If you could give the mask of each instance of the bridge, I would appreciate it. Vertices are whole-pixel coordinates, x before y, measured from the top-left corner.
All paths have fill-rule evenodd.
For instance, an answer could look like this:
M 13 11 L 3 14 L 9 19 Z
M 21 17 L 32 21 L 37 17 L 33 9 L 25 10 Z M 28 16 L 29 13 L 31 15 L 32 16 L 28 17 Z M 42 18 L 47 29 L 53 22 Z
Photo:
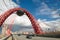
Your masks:
M 30 34 L 32 33 L 28 34 L 24 34 L 18 33 L 13 33 L 12 35 L 4 37 L 1 39 L 0 40 L 60 40 L 60 38 L 52 37 L 47 37 L 49 35 L 46 36 L 46 35 L 42 35 Z M 42 36 L 44 36 L 46 37 L 44 37 Z M 50 36 L 51 36 L 51 35 L 50 34 Z

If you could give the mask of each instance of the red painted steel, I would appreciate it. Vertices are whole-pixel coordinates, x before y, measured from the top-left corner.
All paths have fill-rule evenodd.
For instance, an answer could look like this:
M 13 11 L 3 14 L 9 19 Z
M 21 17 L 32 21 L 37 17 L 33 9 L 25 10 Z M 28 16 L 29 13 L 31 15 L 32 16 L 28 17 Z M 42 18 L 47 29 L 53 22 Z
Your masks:
M 20 8 L 13 8 L 7 11 L 3 14 L 0 16 L 0 27 L 6 19 L 7 18 L 12 14 L 17 11 L 20 10 L 21 10 L 26 13 L 26 14 L 31 22 L 32 25 L 35 33 L 38 34 L 43 34 L 43 32 L 40 26 L 39 25 L 39 24 L 35 18 L 33 18 L 35 17 L 31 15 L 33 14 L 31 14 L 24 9 Z

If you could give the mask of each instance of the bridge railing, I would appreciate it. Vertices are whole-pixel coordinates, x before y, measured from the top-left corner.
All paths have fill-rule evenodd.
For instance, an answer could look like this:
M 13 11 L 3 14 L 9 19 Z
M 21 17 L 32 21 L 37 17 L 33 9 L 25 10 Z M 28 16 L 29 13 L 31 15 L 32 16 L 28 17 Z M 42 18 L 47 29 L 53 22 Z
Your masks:
M 1 40 L 6 40 L 13 35 L 9 35 L 11 36 L 7 36 L 0 39 Z

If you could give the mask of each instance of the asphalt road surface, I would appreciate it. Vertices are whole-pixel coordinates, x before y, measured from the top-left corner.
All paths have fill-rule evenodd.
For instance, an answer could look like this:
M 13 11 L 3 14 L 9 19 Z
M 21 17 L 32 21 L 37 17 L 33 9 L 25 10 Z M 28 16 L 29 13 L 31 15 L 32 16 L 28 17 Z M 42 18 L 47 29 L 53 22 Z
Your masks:
M 55 40 L 60 40 L 60 38 L 56 38 L 46 37 L 32 37 L 32 39 L 30 39 L 26 38 L 26 35 L 20 35 L 22 36 L 14 35 L 13 35 L 13 39 L 12 38 L 12 37 L 8 38 L 8 40 Z

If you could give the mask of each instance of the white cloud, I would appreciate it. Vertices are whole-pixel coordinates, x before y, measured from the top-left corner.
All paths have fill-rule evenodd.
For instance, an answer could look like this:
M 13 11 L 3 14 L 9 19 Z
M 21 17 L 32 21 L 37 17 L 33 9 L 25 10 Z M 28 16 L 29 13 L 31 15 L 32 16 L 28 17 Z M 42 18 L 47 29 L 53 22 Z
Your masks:
M 14 20 L 13 29 L 14 31 L 18 31 L 19 30 L 19 31 L 29 31 L 29 32 L 32 32 L 33 31 L 33 28 L 32 28 L 31 22 L 30 22 L 29 18 L 26 15 L 23 15 L 23 16 L 16 16 L 16 19 Z M 16 25 L 18 25 L 16 26 Z M 9 24 L 10 25 L 10 24 Z M 14 26 L 15 25 L 15 26 Z M 17 27 L 17 28 L 16 28 Z M 14 29 L 15 29 L 15 30 Z
M 37 9 L 36 7 L 36 12 L 35 12 L 37 16 L 41 15 L 45 15 L 50 17 L 53 18 L 59 18 L 60 16 L 58 12 L 59 10 L 60 9 L 54 10 L 48 7 L 48 5 L 46 3 L 42 2 L 41 5 L 41 7 L 40 5 Z
M 39 19 L 38 20 L 38 21 L 41 27 L 44 31 L 48 32 L 51 31 L 49 32 L 54 31 L 60 31 L 60 19 L 55 20 L 51 21 L 46 21 Z M 51 30 L 46 30 L 49 29 Z
M 56 26 L 56 24 L 59 24 L 57 26 L 59 26 L 60 22 L 60 19 L 56 19 L 58 20 L 49 21 L 45 21 L 45 23 L 47 23 L 49 25 Z
M 14 19 L 14 22 L 12 26 L 14 28 L 11 30 L 16 31 L 26 31 L 33 32 L 33 29 L 30 21 L 26 15 L 20 16 L 20 17 L 15 14 L 12 14 L 16 16 L 13 16 L 17 18 Z M 60 31 L 60 26 L 59 28 L 60 24 L 60 20 L 50 21 L 48 21 L 44 19 L 45 20 L 38 19 L 39 24 L 43 31 L 46 32 L 50 32 L 55 30 Z M 5 21 L 9 22 L 6 24 L 9 25 L 10 25 L 12 21 L 11 20 L 10 17 L 13 17 L 11 16 Z M 10 21 L 7 21 L 9 18 Z M 15 26 L 14 27 L 14 25 L 15 25 Z M 22 28 L 21 29 L 21 27 L 22 27 Z M 49 30 L 48 31 L 48 29 L 49 29 Z
M 17 16 L 15 20 L 15 24 L 19 24 L 23 26 L 27 26 L 31 25 L 31 23 L 29 19 L 26 15 L 22 15 L 24 16 Z
M 51 12 L 52 19 L 53 18 L 59 18 L 60 16 L 58 13 L 59 9 L 56 10 Z
M 53 18 L 60 18 L 59 14 L 55 14 L 51 15 L 52 17 Z
M 41 7 L 40 5 L 37 9 L 36 7 L 36 12 L 35 12 L 37 16 L 40 15 L 50 15 L 51 10 L 47 5 L 47 3 L 46 5 L 43 1 L 41 4 Z
M 49 32 L 54 31 L 50 29 L 52 28 L 50 26 L 46 25 L 47 24 L 42 21 L 43 20 L 38 19 L 39 24 L 43 31 L 45 32 Z M 50 30 L 48 30 L 49 28 Z
M 12 21 L 12 19 L 14 19 L 13 25 L 11 26 L 18 25 L 16 28 L 18 27 L 19 28 L 19 30 L 22 29 L 21 31 L 25 31 L 26 30 L 26 31 L 30 31 L 30 30 L 33 31 L 33 29 L 31 29 L 33 27 L 31 26 L 31 23 L 30 21 L 26 15 L 24 15 L 19 17 L 19 16 L 16 15 L 16 14 L 13 14 L 6 19 L 5 24 L 7 24 L 10 25 Z M 38 21 L 41 27 L 44 31 L 47 31 L 48 28 L 50 28 L 50 30 L 49 31 L 53 31 L 51 30 L 51 27 L 57 27 L 56 29 L 58 29 L 60 25 L 60 21 L 59 20 L 56 20 L 52 22 L 52 21 L 46 21 L 46 19 L 44 19 L 44 22 L 40 20 L 37 21 Z M 51 11 L 51 9 L 50 8 L 48 8 L 48 6 L 45 3 L 42 3 L 43 5 L 37 9 L 38 10 L 37 13 L 39 13 L 40 14 L 41 11 L 44 15 L 47 15 L 47 13 L 45 13 L 46 12 L 48 11 L 48 15 L 49 15 L 49 12 L 53 15 L 56 13 L 56 11 Z M 17 5 L 14 2 L 11 1 L 14 4 L 14 6 L 12 5 L 10 6 L 10 4 L 8 3 L 9 0 L 6 3 L 9 6 L 6 8 L 6 6 L 4 4 L 2 0 L 0 2 L 2 2 L 2 4 L 0 6 L 1 7 L 2 4 L 5 6 L 1 8 L 4 9 L 4 12 L 8 8 L 9 10 L 10 8 L 17 7 Z M 20 27 L 23 26 L 23 27 L 32 27 L 28 29 L 28 28 L 27 29 L 24 28 L 23 29 L 22 28 L 19 28 Z M 15 19 L 14 17 L 16 17 Z M 46 24 L 48 24 L 47 26 Z M 17 30 L 17 29 L 14 29 Z M 46 22 L 44 23 L 44 22 Z M 5 8 L 4 7 L 5 7 Z M 2 11 L 1 11 L 2 12 Z M 44 13 L 43 12 L 44 12 Z M 46 23 L 46 24 L 45 24 Z M 58 27 L 57 26 L 58 26 Z M 15 28 L 15 27 L 14 28 Z
M 33 30 L 31 23 L 29 19 L 26 15 L 20 16 L 15 15 L 17 14 L 13 14 L 7 18 L 4 23 L 5 24 L 7 24 L 7 27 L 11 27 L 10 26 L 14 29 L 12 29 L 13 33 L 15 31 L 28 31 L 32 32 Z
M 31 30 L 33 31 L 32 26 L 31 26 L 31 23 L 30 21 L 26 15 L 23 15 L 23 16 L 18 16 L 15 13 L 9 16 L 9 17 L 5 20 L 5 22 L 3 23 L 4 26 L 6 24 L 7 27 L 10 27 L 10 26 L 13 27 L 14 29 L 11 29 L 17 31 L 17 30 L 20 30 L 20 31 L 30 31 Z M 0 8 L 1 10 L 0 10 L 0 15 L 2 15 L 2 13 L 4 13 L 6 11 L 10 9 L 15 7 L 20 7 L 15 3 L 12 0 L 4 0 L 4 1 L 3 0 L 0 0 L 1 4 L 0 4 Z M 31 27 L 31 29 L 28 28 L 27 27 Z M 20 27 L 23 27 L 23 28 L 20 28 Z M 4 2 L 5 2 L 5 3 Z M 25 28 L 26 27 L 26 28 Z M 22 30 L 21 30 L 22 29 Z
M 0 15 L 6 11 L 10 9 L 16 7 L 20 7 L 18 5 L 11 0 L 0 0 Z
M 41 2 L 40 0 L 32 0 L 33 3 L 37 6 L 39 6 Z
M 20 0 L 16 0 L 17 4 L 20 4 Z

